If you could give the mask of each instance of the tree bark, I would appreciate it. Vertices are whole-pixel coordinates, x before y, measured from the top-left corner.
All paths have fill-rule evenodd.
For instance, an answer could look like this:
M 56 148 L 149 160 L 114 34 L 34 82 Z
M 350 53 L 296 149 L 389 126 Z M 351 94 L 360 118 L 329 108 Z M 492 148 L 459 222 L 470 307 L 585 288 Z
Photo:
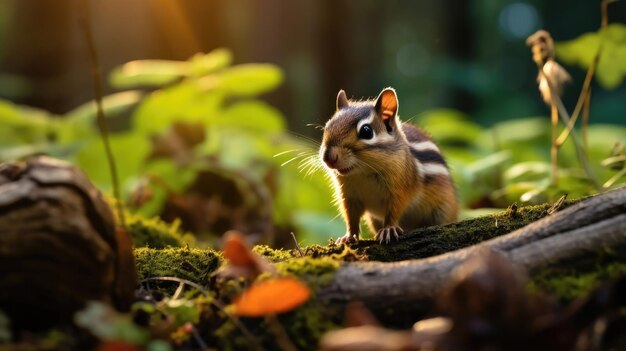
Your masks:
M 396 311 L 404 311 L 413 316 L 420 316 L 432 310 L 434 300 L 446 285 L 455 269 L 470 256 L 479 250 L 486 247 L 498 251 L 514 263 L 532 273 L 543 268 L 569 264 L 573 262 L 593 258 L 609 249 L 622 255 L 626 252 L 626 188 L 623 187 L 582 201 L 562 211 L 506 235 L 467 248 L 425 259 L 389 263 L 377 262 L 347 262 L 337 272 L 332 283 L 318 294 L 319 299 L 326 302 L 342 304 L 352 300 L 359 300 L 372 309 L 391 316 Z

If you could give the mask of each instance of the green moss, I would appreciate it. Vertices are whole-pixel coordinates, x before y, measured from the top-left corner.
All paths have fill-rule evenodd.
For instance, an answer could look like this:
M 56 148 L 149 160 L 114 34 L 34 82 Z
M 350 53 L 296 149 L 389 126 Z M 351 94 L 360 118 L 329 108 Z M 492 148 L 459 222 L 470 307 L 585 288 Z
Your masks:
M 389 245 L 380 245 L 372 240 L 362 240 L 357 247 L 357 252 L 364 255 L 369 261 L 396 261 L 423 258 L 441 254 L 476 244 L 511 232 L 547 216 L 546 210 L 550 208 L 551 204 L 523 207 L 514 212 L 504 211 L 489 215 L 462 221 L 446 225 L 421 228 L 406 234 L 400 241 Z M 564 204 L 563 208 L 576 202 L 570 201 Z
M 356 251 L 352 250 L 346 251 L 344 246 L 339 246 L 332 243 L 327 246 L 315 245 L 303 248 L 299 250 L 293 249 L 289 250 L 283 249 L 273 249 L 265 245 L 258 245 L 253 248 L 252 251 L 266 258 L 272 262 L 281 262 L 301 257 L 310 257 L 315 258 L 327 256 L 333 256 L 337 259 L 343 261 L 352 260 L 351 254 L 357 255 Z
M 195 244 L 195 237 L 189 233 L 184 233 L 179 230 L 179 223 L 175 222 L 171 224 L 165 222 L 158 218 L 147 219 L 140 216 L 127 214 L 127 225 L 135 247 L 149 247 L 159 249 L 169 247 L 181 247 L 184 243 L 189 244 Z
M 316 350 L 320 339 L 327 332 L 332 330 L 339 329 L 342 325 L 344 310 L 339 310 L 336 306 L 322 305 L 315 301 L 310 301 L 290 313 L 279 316 L 279 320 L 286 330 L 290 338 L 297 347 L 301 350 Z
M 544 270 L 534 275 L 528 285 L 528 289 L 532 292 L 537 293 L 545 293 L 554 297 L 563 302 L 568 302 L 576 298 L 587 295 L 591 291 L 603 283 L 614 280 L 626 274 L 626 262 L 622 261 L 617 262 L 597 264 L 590 268 L 583 270 L 572 268 L 558 268 Z
M 305 281 L 314 291 L 329 284 L 333 281 L 335 274 L 342 262 L 333 257 L 322 257 L 318 258 L 302 257 L 283 262 L 277 263 L 276 266 L 279 274 L 286 274 L 295 276 Z
M 170 248 L 165 249 L 137 248 L 134 252 L 139 279 L 140 281 L 152 277 L 160 277 L 171 276 L 186 279 L 199 284 L 206 285 L 209 275 L 217 269 L 221 263 L 221 255 L 214 250 L 208 249 Z
M 262 256 L 272 262 L 280 262 L 291 259 L 295 257 L 292 251 L 283 249 L 273 249 L 266 245 L 258 245 L 253 247 L 252 251 L 257 254 Z

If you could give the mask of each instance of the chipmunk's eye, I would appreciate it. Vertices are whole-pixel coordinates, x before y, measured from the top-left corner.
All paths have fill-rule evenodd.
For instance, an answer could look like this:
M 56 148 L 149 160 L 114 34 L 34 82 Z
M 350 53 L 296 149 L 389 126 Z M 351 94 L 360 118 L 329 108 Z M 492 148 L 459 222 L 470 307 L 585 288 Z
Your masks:
M 361 139 L 369 139 L 373 138 L 374 134 L 373 130 L 370 124 L 365 124 L 361 126 L 358 132 L 358 137 Z

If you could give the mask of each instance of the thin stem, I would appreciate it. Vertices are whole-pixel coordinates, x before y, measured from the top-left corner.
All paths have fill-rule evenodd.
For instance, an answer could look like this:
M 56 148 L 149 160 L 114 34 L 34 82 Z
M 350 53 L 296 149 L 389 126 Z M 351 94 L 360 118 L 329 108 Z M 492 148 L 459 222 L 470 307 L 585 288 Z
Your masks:
M 565 130 L 561 134 L 558 139 L 558 145 L 562 145 L 572 131 L 575 123 L 580 113 L 581 109 L 586 108 L 583 112 L 583 143 L 585 155 L 587 152 L 587 125 L 589 117 L 589 107 L 591 91 L 591 82 L 597 68 L 602 48 L 603 41 L 601 40 L 597 51 L 592 62 L 587 71 L 583 86 L 576 105 L 571 117 L 570 121 L 567 125 Z M 615 1 L 613 0 L 601 0 L 601 29 L 605 29 L 608 25 L 608 4 Z
M 79 19 L 80 26 L 88 47 L 88 51 L 91 64 L 93 83 L 93 90 L 97 113 L 97 120 L 111 176 L 113 195 L 116 200 L 116 204 L 118 215 L 119 225 L 126 230 L 126 222 L 120 192 L 120 188 L 118 180 L 118 174 L 114 157 L 110 143 L 108 130 L 102 105 L 102 85 L 101 68 L 90 24 L 88 19 L 89 9 L 89 0 L 83 0 L 81 3 L 81 9 Z
M 601 3 L 601 28 L 606 28 L 608 25 L 608 4 L 613 2 L 616 0 L 602 0 Z
M 583 111 L 582 128 L 583 146 L 585 154 L 588 155 L 588 131 L 589 115 L 590 105 L 591 89 L 589 89 L 589 92 L 586 97 L 585 104 Z
M 626 168 L 617 173 L 603 184 L 604 189 L 605 188 L 609 188 L 610 187 L 618 180 L 623 176 L 626 175 Z
M 551 175 L 551 181 L 552 185 L 556 187 L 558 184 L 558 145 L 556 140 L 558 132 L 558 111 L 553 101 L 551 103 L 551 123 L 552 127 L 551 148 L 551 164 L 552 168 Z
M 552 102 L 557 108 L 559 113 L 558 113 L 563 123 L 567 125 L 570 119 L 569 115 L 560 98 L 550 79 L 543 71 L 542 67 L 538 66 L 539 74 L 545 79 L 549 89 Z M 571 134 L 576 151 L 577 157 L 589 179 L 599 192 L 602 188 L 590 167 L 587 159 L 582 149 L 582 146 L 577 138 L 575 133 Z
M 184 284 L 192 287 L 199 291 L 202 295 L 207 296 L 209 295 L 207 290 L 198 284 L 186 279 L 175 277 L 165 276 L 162 276 L 158 277 L 151 277 L 144 279 L 143 280 L 139 282 L 141 284 L 145 282 L 152 281 L 167 281 L 176 282 L 180 284 Z
M 562 145 L 568 137 L 573 130 L 575 124 L 586 101 L 590 101 L 591 87 L 591 83 L 596 70 L 600 55 L 601 50 L 599 49 L 595 56 L 593 61 L 589 68 L 588 68 L 581 92 L 577 101 L 577 103 L 573 112 L 571 118 L 567 124 L 565 129 L 560 135 L 557 140 L 557 145 Z
M 300 257 L 303 257 L 304 255 L 300 246 L 298 242 L 294 233 L 292 232 L 290 233 L 294 241 L 296 248 L 298 251 L 300 255 Z
M 619 156 L 614 156 L 606 159 L 601 162 L 601 165 L 605 167 L 607 167 L 617 163 L 626 161 L 626 155 L 617 155 Z

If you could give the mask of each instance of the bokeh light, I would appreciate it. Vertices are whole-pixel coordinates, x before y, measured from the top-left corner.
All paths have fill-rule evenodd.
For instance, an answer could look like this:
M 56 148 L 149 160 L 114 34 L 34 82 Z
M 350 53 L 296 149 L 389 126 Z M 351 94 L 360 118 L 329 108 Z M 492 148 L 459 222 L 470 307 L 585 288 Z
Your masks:
M 507 39 L 524 39 L 534 31 L 540 28 L 541 23 L 538 12 L 534 6 L 523 2 L 516 2 L 505 6 L 500 12 L 498 20 L 500 33 Z

